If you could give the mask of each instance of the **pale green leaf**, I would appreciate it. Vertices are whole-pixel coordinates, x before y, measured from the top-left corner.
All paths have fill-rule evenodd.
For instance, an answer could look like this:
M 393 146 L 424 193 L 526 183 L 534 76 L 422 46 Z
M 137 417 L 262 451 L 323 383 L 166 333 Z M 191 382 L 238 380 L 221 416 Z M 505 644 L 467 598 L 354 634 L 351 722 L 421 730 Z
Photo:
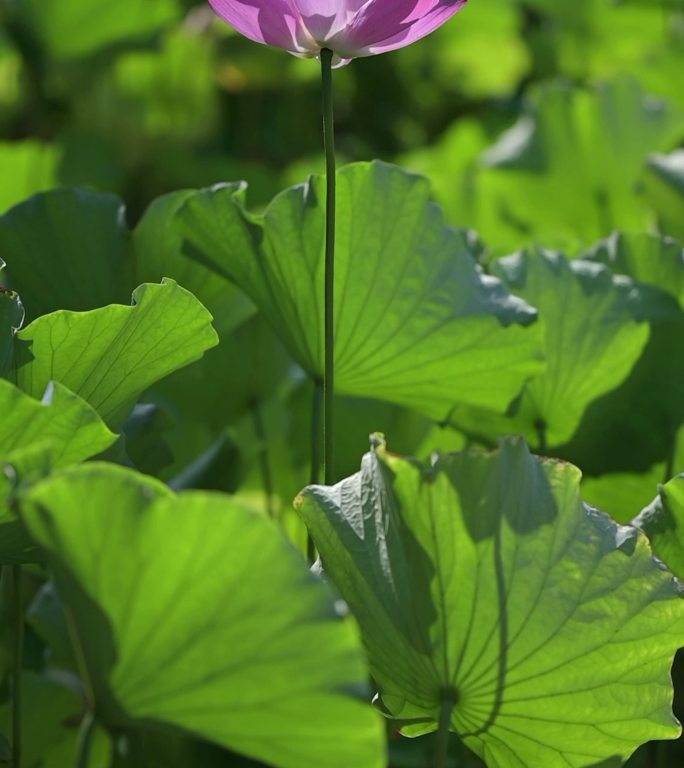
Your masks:
M 569 464 L 532 457 L 521 439 L 505 440 L 494 454 L 474 451 L 438 456 L 430 466 L 388 454 L 381 445 L 365 457 L 360 472 L 333 487 L 312 486 L 297 500 L 299 511 L 311 531 L 328 573 L 358 618 L 381 699 L 391 718 L 416 722 L 406 730 L 412 734 L 434 729 L 443 703 L 452 701 L 451 729 L 492 768 L 579 768 L 630 755 L 638 745 L 651 739 L 677 738 L 681 728 L 673 716 L 670 668 L 684 631 L 684 602 L 681 586 L 652 558 L 646 539 L 633 528 L 617 526 L 604 514 L 585 507 L 579 495 L 580 472 Z
M 33 395 L 41 395 L 50 380 L 57 380 L 91 404 L 111 427 L 120 425 L 136 398 L 152 384 L 177 369 L 199 358 L 203 352 L 217 343 L 217 336 L 211 325 L 211 316 L 195 297 L 169 279 L 160 285 L 144 284 L 134 291 L 132 306 L 113 305 L 83 313 L 60 311 L 39 318 L 17 334 L 16 381 L 21 388 Z
M 59 383 L 49 382 L 41 400 L 37 400 L 23 392 L 6 380 L 0 381 L 0 460 L 7 460 L 15 450 L 40 445 L 48 447 L 51 464 L 55 468 L 82 461 L 103 451 L 115 441 L 116 437 L 106 426 L 92 407 Z
M 609 234 L 615 228 L 647 227 L 652 215 L 634 190 L 649 151 L 669 148 L 683 129 L 682 116 L 667 103 L 644 94 L 637 81 L 621 78 L 592 89 L 580 89 L 557 83 L 545 83 L 534 90 L 524 114 L 482 158 L 489 169 L 482 180 L 481 193 L 487 196 L 492 212 L 491 221 L 479 220 L 478 225 L 497 248 L 510 248 L 517 230 L 517 243 L 534 241 L 572 251 Z
M 336 390 L 341 394 L 374 397 L 412 407 L 441 420 L 458 401 L 504 410 L 527 377 L 540 370 L 540 331 L 536 326 L 524 328 L 536 318 L 533 309 L 504 291 L 500 283 L 480 274 L 462 234 L 444 226 L 441 211 L 429 201 L 430 189 L 426 180 L 384 163 L 346 165 L 338 174 L 335 309 Z M 291 354 L 312 377 L 320 378 L 323 371 L 324 207 L 324 179 L 313 176 L 308 184 L 292 188 L 275 198 L 262 218 L 245 212 L 242 193 L 231 186 L 206 190 L 188 199 L 177 216 L 178 227 L 187 241 L 188 253 L 238 284 L 265 315 Z
M 0 509 L 0 564 L 28 562 L 35 559 L 35 551 L 11 508 L 11 502 L 20 484 L 33 482 L 41 478 L 54 467 L 61 467 L 84 460 L 106 450 L 117 438 L 106 426 L 92 407 L 58 383 L 50 381 L 41 401 L 34 399 L 7 381 L 0 379 Z
M 190 493 L 175 497 L 163 484 L 111 465 L 92 464 L 58 473 L 34 488 L 22 508 L 25 523 L 50 560 L 83 656 L 84 669 L 99 718 L 111 726 L 149 726 L 166 723 L 283 768 L 364 766 L 378 768 L 383 765 L 382 728 L 371 708 L 359 698 L 365 687 L 366 671 L 353 623 L 340 618 L 335 600 L 327 588 L 310 571 L 273 522 L 249 512 L 228 497 L 215 494 Z

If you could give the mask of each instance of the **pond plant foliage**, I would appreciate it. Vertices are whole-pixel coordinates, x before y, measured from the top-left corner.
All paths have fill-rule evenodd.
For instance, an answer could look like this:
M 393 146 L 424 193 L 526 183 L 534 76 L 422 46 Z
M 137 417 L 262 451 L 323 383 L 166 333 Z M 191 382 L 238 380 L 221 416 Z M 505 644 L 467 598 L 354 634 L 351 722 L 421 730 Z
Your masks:
M 342 0 L 170 0 L 123 0 L 115 6 L 95 0 L 18 1 L 0 11 L 0 166 L 0 340 L 0 763 L 19 768 L 273 767 L 278 768 L 673 768 L 682 764 L 684 609 L 684 247 L 684 97 L 671 82 L 684 63 L 683 3 L 533 0 Z M 321 91 L 324 137 L 314 136 Z M 271 136 L 256 153 L 252 133 Z

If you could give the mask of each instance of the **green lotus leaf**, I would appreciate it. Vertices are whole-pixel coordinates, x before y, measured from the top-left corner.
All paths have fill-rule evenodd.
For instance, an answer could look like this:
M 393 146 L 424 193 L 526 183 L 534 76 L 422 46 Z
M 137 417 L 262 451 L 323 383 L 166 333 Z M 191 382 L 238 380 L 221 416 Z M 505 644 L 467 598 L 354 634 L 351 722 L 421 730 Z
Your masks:
M 197 361 L 155 384 L 145 395 L 146 400 L 158 403 L 171 414 L 176 427 L 168 436 L 176 461 L 174 468 L 176 472 L 194 460 L 232 423 L 267 398 L 281 385 L 292 365 L 292 361 L 269 326 L 246 295 L 224 277 L 182 253 L 183 239 L 172 225 L 173 216 L 195 192 L 181 191 L 159 198 L 152 203 L 134 231 L 137 278 L 142 282 L 155 279 L 164 274 L 170 275 L 194 294 L 212 314 L 221 343 Z M 294 489 L 288 500 L 300 489 L 301 485 Z
M 653 497 L 654 491 L 662 480 L 666 470 L 665 463 L 653 465 L 648 471 L 642 473 L 632 472 L 620 472 L 608 473 L 595 477 L 583 475 L 582 488 L 583 498 L 591 505 L 606 511 L 613 519 L 620 523 L 629 524 L 634 516 L 634 510 L 644 507 Z
M 76 691 L 66 687 L 57 680 L 32 672 L 24 672 L 22 676 L 22 743 L 25 749 L 22 763 L 31 768 L 42 764 L 42 760 L 50 749 L 68 737 L 69 733 L 65 725 L 70 719 L 78 718 L 82 704 Z M 0 707 L 0 731 L 11 734 L 12 720 L 10 703 L 3 703 Z
M 24 310 L 21 301 L 16 293 L 0 287 L 0 376 L 4 375 L 12 365 L 14 356 L 15 333 L 22 326 L 24 318 Z M 0 259 L 0 271 L 5 264 Z
M 488 169 L 480 183 L 480 190 L 493 210 L 491 222 L 480 217 L 478 224 L 487 240 L 499 248 L 510 248 L 517 230 L 517 241 L 534 241 L 572 251 L 609 234 L 614 228 L 647 228 L 653 215 L 634 190 L 650 151 L 667 149 L 678 139 L 682 129 L 682 116 L 666 102 L 645 94 L 635 80 L 620 78 L 593 89 L 581 89 L 555 82 L 545 83 L 533 91 L 524 114 L 482 157 Z
M 333 594 L 310 571 L 274 523 L 245 509 L 226 496 L 196 492 L 175 496 L 162 483 L 115 466 L 95 463 L 57 473 L 32 489 L 22 504 L 22 519 L 50 562 L 83 658 L 83 676 L 89 683 L 90 704 L 100 720 L 111 727 L 152 727 L 165 723 L 283 768 L 300 768 L 304 765 L 338 768 L 354 765 L 380 768 L 383 764 L 383 730 L 376 714 L 362 699 L 367 673 L 352 620 L 341 618 Z
M 436 419 L 444 419 L 455 402 L 461 401 L 503 411 L 528 377 L 540 370 L 540 329 L 528 326 L 537 316 L 531 308 L 502 289 L 500 283 L 480 274 L 462 234 L 444 226 L 441 210 L 429 202 L 430 190 L 427 181 L 393 166 L 376 162 L 348 165 L 338 172 L 336 271 L 335 284 L 336 388 L 339 394 L 372 397 L 412 407 Z M 308 184 L 295 187 L 276 197 L 262 217 L 249 214 L 243 206 L 243 191 L 231 186 L 202 191 L 187 200 L 175 218 L 189 255 L 234 281 L 259 307 L 296 361 L 315 379 L 323 373 L 324 180 L 314 175 Z
M 544 452 L 549 445 L 563 445 L 575 432 L 588 405 L 599 396 L 615 388 L 625 379 L 640 356 L 649 336 L 649 326 L 641 321 L 639 293 L 631 281 L 615 277 L 602 265 L 580 260 L 570 261 L 558 253 L 535 249 L 496 260 L 492 271 L 513 291 L 540 310 L 540 322 L 545 334 L 546 371 L 529 382 L 508 417 L 456 408 L 451 417 L 453 423 L 469 431 L 492 438 L 507 432 L 521 432 Z
M 660 229 L 667 234 L 684 240 L 684 225 L 682 221 L 681 211 L 684 204 L 684 150 L 679 149 L 669 154 L 655 153 L 649 157 L 644 181 L 646 198 L 656 211 L 658 215 Z
M 15 375 L 18 386 L 32 395 L 40 396 L 50 380 L 58 381 L 91 404 L 110 426 L 117 427 L 122 423 L 136 398 L 153 383 L 179 368 L 199 358 L 203 352 L 217 343 L 217 336 L 211 325 L 211 316 L 196 298 L 170 279 L 159 285 L 145 284 L 134 291 L 132 306 L 113 305 L 83 313 L 60 311 L 36 319 L 16 335 Z
M 215 328 L 220 336 L 228 333 L 255 314 L 255 309 L 251 301 L 226 279 L 207 267 L 189 258 L 182 253 L 183 240 L 172 225 L 173 218 L 186 201 L 196 193 L 191 190 L 182 190 L 159 197 L 152 202 L 133 231 L 133 242 L 137 283 L 156 282 L 166 275 L 172 278 L 198 298 L 212 314 Z
M 436 456 L 431 465 L 388 454 L 381 443 L 365 457 L 360 472 L 333 487 L 310 486 L 296 503 L 315 540 L 327 572 L 359 620 L 381 701 L 389 716 L 407 722 L 408 734 L 433 730 L 446 707 L 451 729 L 492 768 L 587 766 L 629 756 L 638 745 L 651 739 L 677 738 L 681 730 L 672 713 L 671 664 L 684 636 L 684 596 L 681 585 L 652 558 L 647 539 L 633 528 L 619 526 L 602 513 L 583 505 L 579 493 L 580 472 L 570 464 L 531 456 L 521 438 L 505 440 L 495 453 L 472 451 Z
M 664 561 L 677 577 L 684 580 L 684 473 L 671 480 L 660 487 L 658 495 L 651 504 L 644 508 L 640 514 L 634 519 L 633 524 L 643 530 L 650 539 L 655 554 Z
M 11 209 L 0 217 L 0 243 L 7 265 L 6 284 L 21 295 L 30 319 L 62 309 L 82 311 L 126 301 L 134 286 L 130 248 L 130 234 L 125 223 L 125 210 L 122 202 L 117 196 L 78 189 L 59 189 L 37 195 Z
M 90 405 L 57 382 L 50 381 L 41 400 L 36 400 L 7 381 L 0 379 L 0 413 L 4 414 L 0 422 L 0 461 L 10 458 L 13 451 L 36 445 L 44 445 L 49 448 L 51 465 L 55 468 L 82 461 L 103 451 L 116 440 L 116 435 L 111 432 Z
M 681 384 L 684 377 L 684 306 L 682 302 L 682 288 L 684 284 L 684 258 L 681 245 L 672 239 L 640 234 L 616 233 L 589 251 L 590 259 L 607 264 L 617 272 L 634 280 L 640 292 L 639 316 L 650 325 L 650 337 L 635 365 L 620 386 L 596 399 L 587 407 L 577 432 L 560 453 L 563 457 L 580 465 L 586 474 L 597 475 L 630 471 L 640 473 L 647 472 L 653 465 L 666 463 L 672 456 L 678 430 L 684 422 L 684 401 Z M 635 511 L 633 506 L 627 513 L 630 520 Z M 653 486 L 649 498 L 656 492 Z
M 644 233 L 615 231 L 609 237 L 595 245 L 584 254 L 584 258 L 602 263 L 609 267 L 614 273 L 626 275 L 639 283 L 655 287 L 672 295 L 679 303 L 684 311 L 684 249 L 681 243 L 671 238 Z
M 7 381 L 0 379 L 0 504 L 0 564 L 27 562 L 35 558 L 35 552 L 22 526 L 10 508 L 10 499 L 15 495 L 18 484 L 34 481 L 41 478 L 51 469 L 82 461 L 104 451 L 117 439 L 106 426 L 92 407 L 57 382 L 49 382 L 41 401 L 34 399 Z

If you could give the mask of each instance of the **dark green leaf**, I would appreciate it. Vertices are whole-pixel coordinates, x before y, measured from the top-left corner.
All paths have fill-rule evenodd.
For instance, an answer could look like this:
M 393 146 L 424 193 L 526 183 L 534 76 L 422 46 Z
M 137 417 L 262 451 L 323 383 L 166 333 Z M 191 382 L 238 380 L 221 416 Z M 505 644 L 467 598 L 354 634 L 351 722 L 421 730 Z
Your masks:
M 0 217 L 0 247 L 7 264 L 7 284 L 21 294 L 30 319 L 62 309 L 88 310 L 114 303 L 125 302 L 134 286 L 130 248 L 130 235 L 125 222 L 125 211 L 122 201 L 115 196 L 81 190 L 54 190 L 34 197 L 18 205 Z
M 613 389 L 625 379 L 641 354 L 649 336 L 649 325 L 640 321 L 639 293 L 631 281 L 614 277 L 606 267 L 585 261 L 569 261 L 560 254 L 537 249 L 500 259 L 494 263 L 493 272 L 514 292 L 539 309 L 541 325 L 545 333 L 546 371 L 528 382 L 508 418 L 491 414 L 455 409 L 451 419 L 457 426 L 491 439 L 506 432 L 521 432 L 544 452 L 548 446 L 561 445 L 573 435 L 587 406 L 599 396 Z
M 24 749 L 21 763 L 29 768 L 36 768 L 49 749 L 65 739 L 70 733 L 63 725 L 71 718 L 78 718 L 83 705 L 77 692 L 61 684 L 57 680 L 30 672 L 25 672 L 22 676 L 22 742 Z M 6 733 L 11 731 L 11 713 L 10 704 L 0 705 L 0 729 Z
M 13 364 L 14 353 L 15 333 L 22 326 L 24 318 L 23 306 L 17 294 L 0 287 L 0 376 L 4 376 Z M 4 266 L 4 262 L 0 258 L 0 272 Z
M 56 185 L 58 178 L 59 150 L 53 145 L 30 139 L 20 141 L 0 142 L 0 176 L 3 180 L 0 190 L 0 213 L 36 193 L 46 190 Z

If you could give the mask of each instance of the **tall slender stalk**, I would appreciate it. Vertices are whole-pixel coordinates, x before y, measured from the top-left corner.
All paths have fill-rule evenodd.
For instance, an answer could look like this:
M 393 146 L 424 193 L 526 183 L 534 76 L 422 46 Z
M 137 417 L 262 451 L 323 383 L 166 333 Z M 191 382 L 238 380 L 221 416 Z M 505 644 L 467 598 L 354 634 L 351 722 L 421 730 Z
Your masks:
M 22 571 L 20 565 L 12 565 L 11 570 L 11 589 L 14 636 L 13 641 L 12 705 L 12 762 L 13 768 L 21 768 L 22 760 L 22 695 L 21 678 L 23 662 L 23 638 L 24 634 L 22 588 Z
M 87 712 L 82 721 L 78 736 L 77 749 L 76 768 L 88 768 L 93 734 L 95 725 L 95 718 L 91 712 Z
M 452 698 L 444 698 L 441 702 L 436 746 L 434 768 L 446 768 L 447 762 L 450 727 L 451 716 L 455 703 Z
M 320 471 L 322 463 L 321 448 L 321 422 L 323 398 L 323 382 L 317 379 L 314 384 L 314 391 L 312 400 L 311 423 L 311 464 L 309 480 L 309 484 L 314 485 L 320 483 Z M 307 533 L 307 560 L 312 566 L 316 559 L 316 551 L 314 543 L 310 533 Z
M 334 482 L 333 467 L 334 435 L 334 267 L 336 188 L 336 172 L 332 78 L 332 67 L 333 51 L 324 48 L 320 53 L 322 84 L 323 129 L 326 164 L 326 215 L 325 252 L 324 341 L 324 469 L 325 483 L 329 485 Z

